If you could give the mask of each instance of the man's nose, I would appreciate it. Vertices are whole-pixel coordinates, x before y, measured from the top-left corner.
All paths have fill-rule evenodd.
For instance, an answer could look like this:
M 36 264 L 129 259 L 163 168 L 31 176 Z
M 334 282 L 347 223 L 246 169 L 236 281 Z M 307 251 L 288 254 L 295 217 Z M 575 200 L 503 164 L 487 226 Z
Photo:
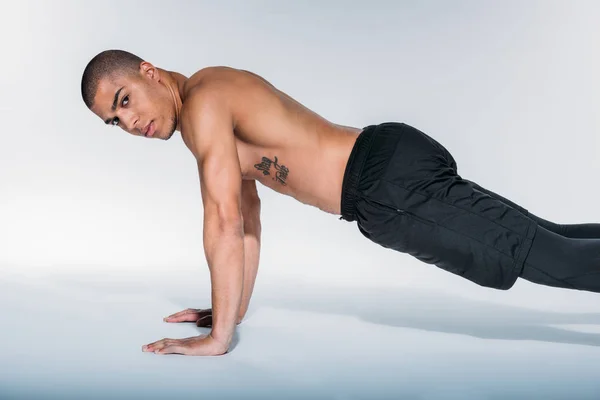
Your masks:
M 132 112 L 128 112 L 123 115 L 122 114 L 121 120 L 123 123 L 127 131 L 131 133 L 134 131 L 136 123 L 138 119 L 136 115 Z

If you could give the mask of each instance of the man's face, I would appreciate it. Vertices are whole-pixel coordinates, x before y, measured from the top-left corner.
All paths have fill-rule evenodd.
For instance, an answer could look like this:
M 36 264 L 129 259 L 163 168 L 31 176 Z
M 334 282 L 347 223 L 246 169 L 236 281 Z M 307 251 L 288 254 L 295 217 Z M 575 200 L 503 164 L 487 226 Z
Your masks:
M 175 101 L 167 87 L 158 80 L 158 70 L 152 68 L 149 72 L 140 68 L 140 73 L 118 75 L 104 78 L 99 82 L 98 88 L 91 110 L 109 125 L 119 126 L 128 133 L 138 136 L 168 140 L 173 134 L 176 128 Z

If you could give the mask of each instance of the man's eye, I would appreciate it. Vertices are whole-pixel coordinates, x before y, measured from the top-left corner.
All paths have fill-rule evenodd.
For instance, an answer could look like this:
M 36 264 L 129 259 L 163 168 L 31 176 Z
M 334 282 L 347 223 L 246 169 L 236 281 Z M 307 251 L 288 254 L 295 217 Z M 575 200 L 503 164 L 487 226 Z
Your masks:
M 126 96 L 122 99 L 122 106 L 126 106 L 128 104 L 129 100 L 128 96 L 129 97 L 128 95 Z
M 118 117 L 115 117 L 111 122 L 111 123 L 113 126 L 117 126 L 119 124 L 119 120 Z

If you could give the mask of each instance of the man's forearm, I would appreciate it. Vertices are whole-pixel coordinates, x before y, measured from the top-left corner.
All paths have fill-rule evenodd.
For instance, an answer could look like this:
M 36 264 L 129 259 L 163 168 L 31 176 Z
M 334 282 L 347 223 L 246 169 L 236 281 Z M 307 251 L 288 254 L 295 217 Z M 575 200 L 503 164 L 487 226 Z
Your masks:
M 210 270 L 212 294 L 212 329 L 211 336 L 228 347 L 233 335 L 239 314 L 244 276 L 244 241 L 243 228 L 241 222 L 231 224 L 213 221 L 204 228 L 204 235 L 205 253 Z
M 252 216 L 245 217 L 244 222 L 244 280 L 242 294 L 242 298 L 237 322 L 240 323 L 243 319 L 248 309 L 251 297 L 253 292 L 259 264 L 260 254 L 261 226 L 259 216 L 260 210 L 252 211 Z

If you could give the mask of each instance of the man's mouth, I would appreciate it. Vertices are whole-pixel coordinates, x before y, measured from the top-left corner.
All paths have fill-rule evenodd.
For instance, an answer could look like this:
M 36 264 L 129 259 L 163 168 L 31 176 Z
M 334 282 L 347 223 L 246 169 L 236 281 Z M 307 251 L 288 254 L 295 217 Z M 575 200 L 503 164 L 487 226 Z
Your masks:
M 152 120 L 145 128 L 143 131 L 144 136 L 147 137 L 152 137 L 155 131 L 155 126 Z

